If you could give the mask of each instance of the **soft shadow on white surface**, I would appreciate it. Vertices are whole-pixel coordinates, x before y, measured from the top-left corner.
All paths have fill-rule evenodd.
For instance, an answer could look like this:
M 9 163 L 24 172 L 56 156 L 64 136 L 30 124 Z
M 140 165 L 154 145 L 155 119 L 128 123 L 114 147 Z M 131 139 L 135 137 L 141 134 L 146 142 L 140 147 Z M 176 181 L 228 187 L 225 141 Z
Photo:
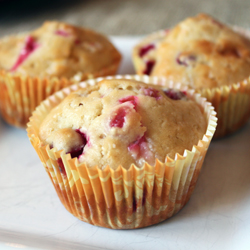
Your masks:
M 26 131 L 9 126 L 0 119 L 0 166 L 1 170 L 0 181 L 0 242 L 17 243 L 41 249 L 60 249 L 64 250 L 79 249 L 141 249 L 145 250 L 160 249 L 220 250 L 250 249 L 250 184 L 249 180 L 250 174 L 250 123 L 234 135 L 212 142 L 207 154 L 195 191 L 185 208 L 172 218 L 157 225 L 142 229 L 132 230 L 114 230 L 96 227 L 80 221 L 67 212 L 60 202 L 48 177 L 38 157 L 27 138 Z M 119 73 L 134 73 L 130 57 L 132 48 L 139 38 L 113 38 L 113 40 L 124 57 Z

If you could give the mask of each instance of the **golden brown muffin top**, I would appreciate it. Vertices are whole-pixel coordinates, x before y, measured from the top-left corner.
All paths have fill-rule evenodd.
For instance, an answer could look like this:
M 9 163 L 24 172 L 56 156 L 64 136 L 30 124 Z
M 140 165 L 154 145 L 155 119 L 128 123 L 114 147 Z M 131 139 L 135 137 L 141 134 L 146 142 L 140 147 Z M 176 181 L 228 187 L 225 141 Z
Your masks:
M 165 38 L 160 41 L 156 44 L 150 53 L 154 53 L 150 60 L 154 62 L 149 74 L 155 76 L 164 76 L 175 82 L 180 82 L 188 85 L 194 88 L 211 88 L 224 85 L 229 85 L 246 79 L 250 74 L 250 40 L 236 32 L 230 28 L 209 16 L 205 14 L 199 14 L 198 16 L 186 19 L 180 23 L 168 32 L 166 34 Z M 145 63 L 144 69 L 138 69 L 139 73 L 146 69 L 148 61 L 146 53 L 142 58 Z
M 128 169 L 132 163 L 141 168 L 146 162 L 154 166 L 156 158 L 165 163 L 166 156 L 174 158 L 176 153 L 183 154 L 185 149 L 192 150 L 193 145 L 196 145 L 203 136 L 206 130 L 207 122 L 198 104 L 187 98 L 186 93 L 178 90 L 168 89 L 160 86 L 144 84 L 144 83 L 132 80 L 118 79 L 120 80 L 104 80 L 97 85 L 76 91 L 67 96 L 62 102 L 49 113 L 40 126 L 39 134 L 41 140 L 44 145 L 48 144 L 58 150 L 64 149 L 66 153 L 70 153 L 72 157 L 78 157 L 80 162 L 85 162 L 89 168 L 97 165 L 102 168 L 108 165 L 115 170 L 120 165 Z
M 72 77 L 81 72 L 81 74 L 87 73 L 90 74 L 95 73 L 120 62 L 121 56 L 120 54 L 106 37 L 91 30 L 55 21 L 47 21 L 39 28 L 29 33 L 22 34 L 5 37 L 0 40 L 0 68 L 17 74 L 27 75 L 33 77 L 46 77 L 50 76 L 65 77 Z

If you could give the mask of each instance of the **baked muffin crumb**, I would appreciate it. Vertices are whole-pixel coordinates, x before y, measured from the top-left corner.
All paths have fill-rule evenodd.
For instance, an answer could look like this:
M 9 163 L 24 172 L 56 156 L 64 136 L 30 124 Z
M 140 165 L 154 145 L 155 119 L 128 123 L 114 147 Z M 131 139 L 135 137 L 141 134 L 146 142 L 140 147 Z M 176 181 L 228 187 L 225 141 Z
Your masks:
M 160 86 L 150 85 L 135 81 L 121 79 L 123 80 L 104 80 L 97 85 L 71 93 L 56 107 L 52 110 L 44 120 L 40 127 L 40 138 L 42 142 L 56 148 L 58 150 L 63 149 L 73 157 L 77 157 L 80 162 L 85 162 L 89 168 L 97 165 L 104 169 L 108 164 L 111 168 L 116 168 L 120 165 L 128 169 L 132 163 L 141 168 L 146 162 L 154 166 L 156 158 L 165 163 L 166 156 L 174 158 L 176 153 L 183 154 L 185 149 L 191 150 L 193 145 L 197 144 L 204 134 L 206 130 L 206 120 L 198 105 L 187 97 L 185 92 L 165 88 Z M 77 150 L 78 154 L 71 154 Z

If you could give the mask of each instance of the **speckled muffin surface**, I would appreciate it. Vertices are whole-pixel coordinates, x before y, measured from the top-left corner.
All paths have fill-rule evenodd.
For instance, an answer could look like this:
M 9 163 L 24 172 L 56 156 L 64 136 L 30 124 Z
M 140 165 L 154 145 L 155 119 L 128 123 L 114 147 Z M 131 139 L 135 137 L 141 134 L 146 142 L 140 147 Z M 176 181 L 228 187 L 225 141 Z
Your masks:
M 70 78 L 76 75 L 80 78 L 85 74 L 95 74 L 104 70 L 110 67 L 114 67 L 116 72 L 119 65 L 121 55 L 106 37 L 91 30 L 55 21 L 47 21 L 39 28 L 29 33 L 14 35 L 0 39 L 0 68 L 9 72 L 17 74 L 26 75 L 32 77 L 63 77 Z
M 176 152 L 182 154 L 185 149 L 191 150 L 193 146 L 202 138 L 206 130 L 207 122 L 202 112 L 197 104 L 193 101 L 188 99 L 185 93 L 175 90 L 153 85 L 148 85 L 135 80 L 105 80 L 94 86 L 74 92 L 68 96 L 56 107 L 50 112 L 41 124 L 39 133 L 41 141 L 44 145 L 48 144 L 52 147 L 58 150 L 64 149 L 66 153 L 70 153 L 72 158 L 77 156 L 80 162 L 85 162 L 89 168 L 97 165 L 104 169 L 108 164 L 111 168 L 115 169 L 120 165 L 128 169 L 132 163 L 142 168 L 145 161 L 154 166 L 156 158 L 165 163 L 165 156 L 174 157 Z
M 165 36 L 162 34 L 161 39 L 147 44 L 143 43 L 137 46 L 134 51 L 135 65 L 138 73 L 143 74 L 164 76 L 175 82 L 180 82 L 197 89 L 204 88 L 210 88 L 219 87 L 225 85 L 229 85 L 246 79 L 250 74 L 250 40 L 223 24 L 204 13 L 199 15 L 185 20 L 167 32 Z

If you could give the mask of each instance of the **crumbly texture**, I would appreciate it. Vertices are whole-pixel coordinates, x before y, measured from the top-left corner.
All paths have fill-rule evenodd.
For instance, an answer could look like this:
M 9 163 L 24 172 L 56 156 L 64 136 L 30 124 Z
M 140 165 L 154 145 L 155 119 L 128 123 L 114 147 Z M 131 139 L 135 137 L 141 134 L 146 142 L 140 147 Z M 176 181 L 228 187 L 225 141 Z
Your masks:
M 29 33 L 14 35 L 0 39 L 0 68 L 8 71 L 12 73 L 26 75 L 33 77 L 49 77 L 53 76 L 70 78 L 77 74 L 80 78 L 82 74 L 94 74 L 104 70 L 109 67 L 113 67 L 118 68 L 121 59 L 121 55 L 106 37 L 100 34 L 88 29 L 77 27 L 64 23 L 53 21 L 47 21 L 39 28 Z
M 203 136 L 206 130 L 207 122 L 198 104 L 187 98 L 185 93 L 163 89 L 159 86 L 145 84 L 141 82 L 130 80 L 118 79 L 120 80 L 105 80 L 94 86 L 74 92 L 68 96 L 56 107 L 50 112 L 41 125 L 39 132 L 41 140 L 44 145 L 48 144 L 58 150 L 64 149 L 66 153 L 70 153 L 78 158 L 80 162 L 85 162 L 89 168 L 98 165 L 101 169 L 108 165 L 114 169 L 121 165 L 128 169 L 132 163 L 141 168 L 146 162 L 154 166 L 156 158 L 164 162 L 167 156 L 174 158 L 176 153 L 183 154 L 185 149 L 192 150 L 193 145 L 196 145 Z
M 197 89 L 206 88 L 212 88 L 224 85 L 229 85 L 243 80 L 249 77 L 250 73 L 250 40 L 236 32 L 230 28 L 209 16 L 205 14 L 199 14 L 198 16 L 186 19 L 172 29 L 166 34 L 165 38 L 155 45 L 155 50 L 151 50 L 149 54 L 142 57 L 138 56 L 140 51 L 137 46 L 137 55 L 144 64 L 144 68 L 137 67 L 138 73 L 142 74 L 148 66 L 147 63 L 148 60 L 154 61 L 154 65 L 147 74 L 156 76 L 165 76 L 170 80 L 183 83 Z

